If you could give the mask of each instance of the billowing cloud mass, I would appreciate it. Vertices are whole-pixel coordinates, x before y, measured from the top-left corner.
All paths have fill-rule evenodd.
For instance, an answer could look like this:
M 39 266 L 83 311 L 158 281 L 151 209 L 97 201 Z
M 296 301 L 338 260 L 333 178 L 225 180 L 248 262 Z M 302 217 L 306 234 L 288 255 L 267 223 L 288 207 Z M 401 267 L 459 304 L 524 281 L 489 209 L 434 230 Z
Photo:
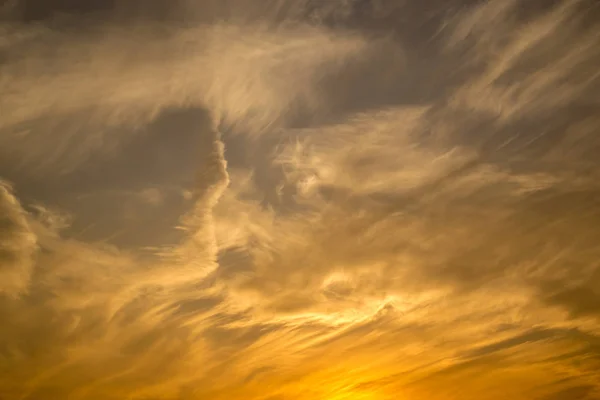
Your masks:
M 27 400 L 300 400 L 485 399 L 600 400 L 600 97 L 600 10 L 593 0 L 538 1 L 522 0 L 445 1 L 341 0 L 239 0 L 117 1 L 19 0 L 4 3 L 0 13 L 0 398 Z

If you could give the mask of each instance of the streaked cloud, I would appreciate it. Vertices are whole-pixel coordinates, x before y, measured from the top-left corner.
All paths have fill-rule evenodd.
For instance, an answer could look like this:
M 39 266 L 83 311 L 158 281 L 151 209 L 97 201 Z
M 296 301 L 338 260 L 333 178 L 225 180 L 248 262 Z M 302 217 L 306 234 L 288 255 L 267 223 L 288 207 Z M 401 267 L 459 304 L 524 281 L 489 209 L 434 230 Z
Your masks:
M 587 1 L 545 3 L 490 0 L 428 13 L 427 6 L 387 1 L 260 1 L 253 12 L 244 1 L 172 3 L 165 18 L 109 6 L 110 22 L 90 14 L 87 28 L 68 18 L 26 23 L 10 20 L 0 30 L 0 165 L 13 182 L 0 183 L 0 322 L 0 397 L 20 399 L 244 399 L 248 400 L 311 399 L 593 399 L 600 396 L 600 251 L 597 241 L 600 218 L 597 151 L 598 28 L 587 16 L 598 11 Z M 203 138 L 193 159 L 184 155 L 188 141 L 172 132 L 187 130 Z M 156 165 L 176 171 L 162 176 L 141 162 L 147 149 Z M 402 13 L 422 18 L 423 23 L 398 22 Z M 174 176 L 185 168 L 195 180 Z M 184 108 L 194 115 L 168 114 Z
M 26 290 L 30 280 L 33 261 L 32 259 L 36 249 L 37 241 L 36 235 L 32 231 L 29 225 L 24 211 L 12 193 L 12 188 L 4 182 L 0 182 L 0 210 L 2 215 L 0 233 L 2 239 L 0 263 L 0 271 L 2 278 L 2 283 L 0 286 L 0 292 L 5 295 L 16 296 Z

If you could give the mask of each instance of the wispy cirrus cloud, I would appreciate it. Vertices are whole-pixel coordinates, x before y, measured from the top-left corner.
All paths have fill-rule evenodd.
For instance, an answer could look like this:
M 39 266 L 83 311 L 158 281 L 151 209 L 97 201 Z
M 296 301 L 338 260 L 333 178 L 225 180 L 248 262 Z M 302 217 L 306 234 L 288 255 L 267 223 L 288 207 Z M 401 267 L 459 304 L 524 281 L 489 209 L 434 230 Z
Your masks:
M 6 51 L 12 62 L 2 67 L 2 107 L 5 111 L 1 127 L 5 157 L 14 156 L 14 162 L 29 166 L 58 164 L 65 168 L 72 168 L 98 151 L 110 151 L 125 141 L 137 130 L 157 117 L 163 109 L 174 107 L 207 107 L 220 123 L 239 125 L 245 132 L 259 135 L 298 106 L 310 109 L 320 107 L 317 84 L 321 78 L 333 73 L 347 61 L 367 50 L 366 41 L 359 36 L 334 32 L 318 27 L 295 26 L 274 28 L 257 23 L 253 25 L 237 25 L 233 23 L 217 23 L 189 28 L 168 27 L 163 35 L 155 33 L 159 26 L 139 26 L 126 29 L 120 26 L 104 26 L 74 41 L 65 33 L 51 30 L 42 34 L 44 39 L 9 45 Z
M 315 399 L 484 398 L 592 399 L 598 396 L 598 225 L 595 97 L 598 28 L 583 17 L 587 2 L 558 2 L 529 15 L 523 1 L 489 1 L 452 11 L 439 25 L 425 50 L 416 51 L 402 32 L 383 24 L 399 6 L 386 2 L 339 2 L 340 9 L 304 1 L 264 2 L 261 17 L 239 1 L 187 5 L 187 23 L 146 19 L 131 27 L 117 21 L 95 27 L 74 38 L 50 24 L 32 28 L 16 24 L 5 30 L 4 48 L 7 62 L 0 67 L 0 160 L 25 175 L 50 176 L 87 169 L 93 153 L 119 152 L 161 114 L 173 108 L 204 108 L 209 116 L 206 126 L 189 126 L 208 138 L 198 151 L 196 182 L 184 193 L 190 207 L 174 223 L 182 235 L 149 254 L 133 247 L 88 240 L 69 231 L 68 222 L 77 221 L 77 212 L 66 218 L 38 199 L 32 204 L 7 184 L 0 185 L 0 320 L 9 322 L 0 329 L 0 395 L 24 399 Z M 122 207 L 140 208 L 144 200 L 158 219 L 166 197 L 152 182 L 96 192 L 91 178 L 83 196 L 102 202 L 102 193 L 120 193 Z M 426 77 L 441 79 L 420 60 L 427 54 L 439 69 L 453 73 L 434 91 Z M 381 20 L 377 31 L 368 27 Z
M 17 200 L 13 195 L 11 187 L 4 182 L 0 182 L 0 210 L 2 215 L 1 219 L 2 221 L 0 231 L 2 238 L 0 270 L 2 278 L 2 284 L 0 287 L 0 292 L 7 295 L 15 296 L 26 290 L 30 280 L 34 254 L 36 250 L 37 242 L 36 236 L 32 231 L 29 225 L 24 212 Z

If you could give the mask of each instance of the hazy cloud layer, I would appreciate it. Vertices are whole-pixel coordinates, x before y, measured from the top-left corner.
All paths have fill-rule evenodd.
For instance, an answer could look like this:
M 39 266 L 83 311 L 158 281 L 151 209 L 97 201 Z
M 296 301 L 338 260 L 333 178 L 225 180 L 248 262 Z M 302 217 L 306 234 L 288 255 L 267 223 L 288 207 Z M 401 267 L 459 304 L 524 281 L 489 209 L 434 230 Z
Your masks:
M 65 0 L 57 1 L 54 10 L 30 0 L 5 4 L 0 36 L 0 397 L 13 399 L 208 399 L 283 400 L 322 399 L 600 399 L 600 224 L 599 105 L 600 99 L 598 6 L 592 1 L 513 1 L 433 2 L 427 5 L 411 1 L 260 1 L 251 8 L 245 1 L 184 1 L 121 5 L 109 1 L 76 7 Z
M 0 292 L 12 296 L 17 295 L 22 291 L 26 290 L 30 278 L 33 261 L 33 257 L 36 249 L 36 235 L 31 231 L 24 211 L 13 194 L 10 186 L 2 182 L 0 188 L 0 193 L 1 227 L 0 234 L 2 238 L 1 253 L 0 273 L 2 280 L 0 287 Z

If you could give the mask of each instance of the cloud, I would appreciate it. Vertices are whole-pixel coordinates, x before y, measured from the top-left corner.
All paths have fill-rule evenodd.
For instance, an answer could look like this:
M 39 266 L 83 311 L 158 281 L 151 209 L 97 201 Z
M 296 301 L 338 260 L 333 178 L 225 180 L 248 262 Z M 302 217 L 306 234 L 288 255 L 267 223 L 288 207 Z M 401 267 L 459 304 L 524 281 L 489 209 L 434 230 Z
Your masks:
M 240 1 L 210 5 L 204 16 L 193 15 L 193 5 L 185 23 L 147 19 L 126 27 L 119 20 L 83 30 L 74 38 L 50 23 L 35 28 L 17 24 L 2 32 L 6 62 L 0 70 L 0 132 L 0 158 L 42 177 L 85 168 L 94 154 L 119 150 L 166 109 L 198 107 L 209 111 L 210 127 L 196 132 L 207 137 L 198 153 L 194 186 L 185 193 L 190 207 L 178 220 L 179 240 L 152 248 L 152 253 L 68 235 L 69 223 L 79 215 L 58 213 L 41 199 L 18 198 L 7 183 L 0 186 L 0 320 L 10 322 L 0 327 L 0 393 L 14 399 L 289 399 L 506 398 L 594 398 L 599 390 L 598 250 L 597 161 L 596 73 L 591 66 L 599 56 L 592 40 L 598 27 L 578 25 L 582 4 L 549 7 L 541 14 L 523 16 L 518 1 L 490 1 L 462 9 L 442 27 L 423 53 L 404 43 L 409 39 L 382 22 L 385 38 L 361 24 L 357 1 L 311 7 L 311 2 L 260 2 L 271 17 L 260 17 Z M 95 187 L 92 179 L 85 185 L 88 198 L 116 195 L 138 212 L 143 206 L 154 212 L 169 201 L 164 188 L 149 182 L 110 192 Z M 431 62 L 444 71 L 461 66 L 434 92 L 419 59 L 431 53 Z M 393 6 L 385 1 L 378 3 L 379 13 Z M 94 219 L 107 219 L 97 208 Z
M 562 390 L 558 393 L 554 393 L 544 398 L 550 400 L 575 399 L 588 399 L 592 397 L 588 396 L 594 389 L 594 387 L 590 385 L 583 385 L 579 386 L 575 386 Z
M 68 171 L 98 152 L 115 151 L 142 127 L 157 117 L 163 109 L 171 107 L 206 107 L 220 123 L 237 126 L 247 134 L 259 135 L 295 112 L 296 108 L 314 110 L 320 108 L 317 86 L 320 80 L 334 73 L 367 49 L 365 39 L 354 35 L 334 32 L 321 27 L 289 26 L 270 27 L 263 23 L 244 25 L 224 22 L 190 27 L 170 26 L 159 30 L 155 25 L 143 25 L 126 28 L 117 25 L 100 27 L 85 33 L 75 40 L 59 30 L 45 29 L 43 42 L 31 39 L 25 43 L 15 42 L 14 33 L 5 33 L 8 44 L 5 51 L 11 62 L 3 65 L 0 71 L 2 90 L 1 107 L 5 111 L 0 126 L 3 156 L 30 168 L 37 164 L 39 169 L 57 163 L 60 171 Z M 47 44 L 54 49 L 50 55 L 47 51 Z
M 0 252 L 0 293 L 9 296 L 17 296 L 27 291 L 31 276 L 32 268 L 37 247 L 37 237 L 30 227 L 25 212 L 12 192 L 11 188 L 7 183 L 0 181 L 0 235 L 1 239 Z
M 561 2 L 542 15 L 524 22 L 508 15 L 516 15 L 520 2 L 509 1 L 484 4 L 460 19 L 450 38 L 451 46 L 466 46 L 481 67 L 483 72 L 460 89 L 452 98 L 457 107 L 485 112 L 500 118 L 501 122 L 506 123 L 505 119 L 535 118 L 536 114 L 563 107 L 575 101 L 597 103 L 598 99 L 588 95 L 587 90 L 598 84 L 598 73 L 589 68 L 590 64 L 596 62 L 600 56 L 594 38 L 596 34 L 595 28 L 583 29 L 576 16 L 585 2 Z M 578 46 L 572 47 L 573 40 L 577 40 Z

